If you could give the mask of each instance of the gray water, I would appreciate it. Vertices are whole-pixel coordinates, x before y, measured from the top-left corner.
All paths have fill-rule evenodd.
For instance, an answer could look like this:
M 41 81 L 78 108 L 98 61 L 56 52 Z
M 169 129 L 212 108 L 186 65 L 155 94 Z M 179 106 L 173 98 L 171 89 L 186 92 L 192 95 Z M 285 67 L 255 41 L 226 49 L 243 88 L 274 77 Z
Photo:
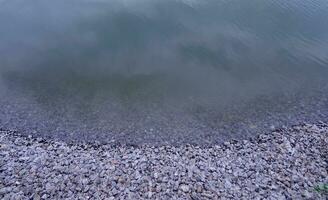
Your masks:
M 0 123 L 2 128 L 14 129 L 25 133 L 64 139 L 115 141 L 123 143 L 183 143 L 210 144 L 233 138 L 247 137 L 271 128 L 308 120 L 326 120 L 328 109 L 326 97 L 328 74 L 328 0 L 257 0 L 251 1 L 233 0 L 64 0 L 49 1 L 45 0 L 0 0 L 0 90 L 1 104 Z

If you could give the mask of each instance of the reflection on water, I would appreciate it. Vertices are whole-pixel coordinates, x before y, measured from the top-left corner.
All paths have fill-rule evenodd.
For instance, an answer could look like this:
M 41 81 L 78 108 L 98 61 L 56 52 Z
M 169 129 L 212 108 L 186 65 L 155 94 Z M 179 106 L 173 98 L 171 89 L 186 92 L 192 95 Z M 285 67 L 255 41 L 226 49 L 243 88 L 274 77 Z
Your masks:
M 218 115 L 225 115 L 231 112 L 228 107 L 251 103 L 264 96 L 269 99 L 295 92 L 308 93 L 310 87 L 326 82 L 328 73 L 328 4 L 326 0 L 296 1 L 272 0 L 268 1 L 184 0 L 165 0 L 122 1 L 82 0 L 57 1 L 53 2 L 37 0 L 32 2 L 19 0 L 0 1 L 0 67 L 0 79 L 2 96 L 9 96 L 8 90 L 26 104 L 32 105 L 28 109 L 36 110 L 41 109 L 40 113 L 47 113 L 45 118 L 55 119 L 57 115 L 64 119 L 80 118 L 91 127 L 105 126 L 104 124 L 120 124 L 116 121 L 126 121 L 130 124 L 139 121 L 140 125 L 131 129 L 135 130 L 149 126 L 144 120 L 146 112 L 158 113 L 152 119 L 159 123 L 176 117 L 189 119 L 190 110 L 200 107 L 208 114 L 210 109 Z M 261 108 L 257 112 L 275 110 L 275 102 Z M 178 130 L 183 126 L 190 127 L 190 124 L 176 124 L 173 129 Z M 2 118 L 11 118 L 12 114 L 4 113 Z M 198 112 L 192 116 L 193 120 L 202 115 Z M 11 124 L 13 120 L 9 122 L 3 119 L 2 123 Z M 19 107 L 17 112 L 23 112 L 24 108 Z M 31 120 L 26 119 L 24 125 L 29 124 Z M 113 126 L 104 130 L 114 130 Z M 163 114 L 172 110 L 172 114 Z M 59 121 L 55 126 L 61 126 Z

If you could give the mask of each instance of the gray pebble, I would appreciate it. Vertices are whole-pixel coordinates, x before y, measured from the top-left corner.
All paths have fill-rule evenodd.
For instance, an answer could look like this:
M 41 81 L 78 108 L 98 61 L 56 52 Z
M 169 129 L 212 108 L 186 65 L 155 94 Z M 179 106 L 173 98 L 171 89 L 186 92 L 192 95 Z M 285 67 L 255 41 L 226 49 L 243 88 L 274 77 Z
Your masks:
M 325 193 L 315 192 L 314 187 L 328 182 L 327 164 L 325 159 L 328 143 L 328 125 L 321 122 L 316 125 L 310 124 L 277 130 L 269 134 L 262 134 L 255 140 L 233 141 L 211 147 L 183 146 L 164 146 L 160 147 L 142 146 L 136 147 L 100 145 L 95 148 L 91 145 L 68 144 L 63 142 L 55 142 L 17 136 L 5 131 L 0 131 L 0 199 L 94 199 L 142 199 L 146 198 L 155 199 L 265 199 L 327 199 Z

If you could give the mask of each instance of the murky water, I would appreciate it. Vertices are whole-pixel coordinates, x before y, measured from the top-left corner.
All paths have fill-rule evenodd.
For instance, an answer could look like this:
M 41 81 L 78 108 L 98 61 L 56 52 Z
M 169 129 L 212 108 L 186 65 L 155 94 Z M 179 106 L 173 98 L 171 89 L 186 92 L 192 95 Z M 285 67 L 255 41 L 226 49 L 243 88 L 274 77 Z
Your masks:
M 248 136 L 273 127 L 309 119 L 325 119 L 328 109 L 326 96 L 328 75 L 328 1 L 322 0 L 301 1 L 297 0 L 257 0 L 253 1 L 233 0 L 113 0 L 66 0 L 48 1 L 0 0 L 0 93 L 1 101 L 0 123 L 3 128 L 17 129 L 26 133 L 52 136 L 56 138 L 114 141 L 126 143 L 190 143 L 209 144 L 229 138 Z

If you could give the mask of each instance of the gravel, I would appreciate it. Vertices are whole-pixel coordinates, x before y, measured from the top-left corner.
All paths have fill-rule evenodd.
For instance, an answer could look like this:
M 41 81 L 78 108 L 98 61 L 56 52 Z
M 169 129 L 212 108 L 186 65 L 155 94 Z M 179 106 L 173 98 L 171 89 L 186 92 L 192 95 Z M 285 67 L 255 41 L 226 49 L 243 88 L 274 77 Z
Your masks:
M 328 199 L 327 192 L 314 190 L 318 186 L 328 184 L 328 124 L 321 122 L 314 124 L 305 124 L 276 130 L 249 140 L 233 140 L 220 145 L 204 147 L 190 145 L 178 146 L 167 145 L 157 146 L 131 146 L 91 143 L 68 143 L 31 137 L 24 137 L 13 131 L 0 130 L 0 199 L 142 199 L 146 198 L 153 199 L 292 199 Z

